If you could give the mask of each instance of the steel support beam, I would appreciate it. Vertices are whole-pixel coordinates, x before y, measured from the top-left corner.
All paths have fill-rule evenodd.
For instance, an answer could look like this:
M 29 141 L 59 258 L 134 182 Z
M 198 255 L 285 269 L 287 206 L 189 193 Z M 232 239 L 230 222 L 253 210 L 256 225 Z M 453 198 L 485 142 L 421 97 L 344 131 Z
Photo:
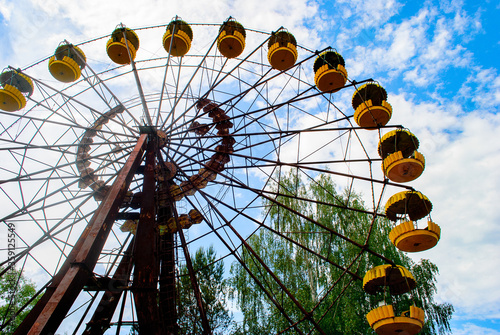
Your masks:
M 158 283 L 159 271 L 158 248 L 158 227 L 156 223 L 155 196 L 156 186 L 155 177 L 156 155 L 157 150 L 156 145 L 157 141 L 154 135 L 150 135 L 146 155 L 146 159 L 143 183 L 143 193 L 140 217 L 136 233 L 136 241 L 134 251 L 135 266 L 134 273 L 134 279 L 132 287 L 139 326 L 140 334 L 156 335 L 160 335 L 161 332 L 158 303 Z
M 110 327 L 110 323 L 117 306 L 124 291 L 124 287 L 128 285 L 128 281 L 132 272 L 133 264 L 133 260 L 132 253 L 135 242 L 135 237 L 130 242 L 114 274 L 110 283 L 110 287 L 106 290 L 99 303 L 92 318 L 88 323 L 83 335 L 102 335 Z
M 179 327 L 177 323 L 177 312 L 176 307 L 177 303 L 176 299 L 177 297 L 175 277 L 175 260 L 174 237 L 174 233 L 166 233 L 160 237 L 160 246 L 159 251 L 161 264 L 160 269 L 160 282 L 159 303 L 162 326 L 166 333 L 167 334 L 177 335 L 179 331 Z
M 91 227 L 91 223 L 89 223 L 81 235 L 58 272 L 53 278 L 51 283 L 47 287 L 44 294 L 38 301 L 14 333 L 14 335 L 22 335 L 27 334 L 51 297 L 60 283 L 62 279 L 75 260 L 77 254 L 81 247 L 81 246 L 87 237 Z M 96 212 L 96 216 L 100 209 L 99 207 Z
M 76 244 L 77 250 L 71 254 L 75 255 L 73 260 L 69 261 L 66 268 L 63 267 L 55 278 L 59 281 L 52 293 L 46 291 L 50 295 L 49 299 L 41 298 L 47 301 L 42 308 L 37 309 L 38 314 L 28 334 L 54 334 L 91 275 L 104 245 L 123 199 L 135 172 L 141 161 L 147 141 L 147 135 L 143 134 L 139 138 L 136 145 L 122 169 L 118 174 L 110 190 L 89 223 L 87 229 Z M 16 334 L 22 334 L 16 330 Z

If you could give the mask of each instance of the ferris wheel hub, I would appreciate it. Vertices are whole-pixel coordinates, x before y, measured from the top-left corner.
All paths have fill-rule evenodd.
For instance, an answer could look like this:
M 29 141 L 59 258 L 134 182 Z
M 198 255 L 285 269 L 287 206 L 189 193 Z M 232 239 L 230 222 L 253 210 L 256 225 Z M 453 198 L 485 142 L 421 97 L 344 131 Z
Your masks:
M 144 125 L 140 125 L 139 128 L 140 133 L 143 134 L 153 134 L 157 131 L 155 126 Z

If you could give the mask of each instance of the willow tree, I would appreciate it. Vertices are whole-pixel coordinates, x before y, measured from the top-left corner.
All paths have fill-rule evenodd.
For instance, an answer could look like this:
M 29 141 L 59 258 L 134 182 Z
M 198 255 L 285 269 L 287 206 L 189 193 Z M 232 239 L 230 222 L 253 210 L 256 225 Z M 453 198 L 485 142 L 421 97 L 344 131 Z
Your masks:
M 231 313 L 227 309 L 226 298 L 228 289 L 227 284 L 227 279 L 224 278 L 224 265 L 222 261 L 217 261 L 216 253 L 213 247 L 211 246 L 205 250 L 202 246 L 191 256 L 193 269 L 195 273 L 199 287 L 202 302 L 211 330 L 214 335 L 221 334 L 228 334 L 231 330 L 233 326 L 233 318 Z M 177 289 L 178 293 L 178 314 L 179 334 L 202 334 L 202 322 L 197 305 L 197 303 L 189 276 L 189 271 L 186 265 L 182 265 L 179 269 L 179 277 Z
M 294 326 L 307 333 L 312 327 L 303 313 L 271 276 L 271 271 L 293 295 L 297 302 L 307 311 L 312 311 L 312 317 L 327 334 L 374 334 L 364 316 L 382 300 L 396 299 L 398 305 L 410 305 L 410 300 L 426 310 L 427 322 L 421 334 L 443 334 L 450 331 L 449 323 L 454 308 L 447 303 L 439 304 L 435 302 L 437 267 L 429 261 L 414 262 L 392 245 L 388 237 L 390 226 L 383 218 L 374 219 L 366 210 L 360 196 L 350 191 L 339 191 L 329 175 L 320 175 L 306 184 L 293 171 L 277 178 L 271 192 L 276 197 L 264 199 L 266 211 L 263 215 L 268 218 L 259 230 L 246 241 L 254 253 L 243 247 L 240 254 L 249 270 L 236 263 L 232 264 L 231 275 L 232 294 L 243 314 L 243 321 L 240 328 L 240 333 L 263 334 L 276 333 L 280 330 L 291 328 L 290 319 L 298 323 Z M 370 268 L 386 263 L 380 258 L 359 248 L 366 244 L 370 249 L 411 270 L 417 280 L 418 286 L 411 297 L 369 296 L 363 291 L 360 279 Z M 256 274 L 267 293 L 253 280 L 249 272 Z M 270 268 L 268 272 L 255 256 L 256 255 Z M 345 236 L 357 243 L 352 243 L 338 236 Z
M 14 268 L 10 268 L 0 279 L 0 334 L 12 334 L 14 331 L 24 319 L 36 303 L 38 299 L 30 299 L 35 295 L 36 291 L 35 284 L 23 275 L 22 272 Z M 0 266 L 0 273 L 3 269 Z

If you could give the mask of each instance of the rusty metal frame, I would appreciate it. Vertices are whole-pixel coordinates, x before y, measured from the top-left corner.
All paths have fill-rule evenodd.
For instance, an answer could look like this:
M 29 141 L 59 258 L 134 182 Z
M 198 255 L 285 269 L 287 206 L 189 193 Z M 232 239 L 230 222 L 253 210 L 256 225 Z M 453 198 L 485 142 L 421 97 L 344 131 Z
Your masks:
M 150 134 L 146 155 L 146 159 L 143 183 L 141 211 L 136 233 L 136 241 L 134 251 L 135 266 L 134 271 L 134 277 L 132 288 L 140 332 L 144 334 L 158 335 L 161 334 L 160 320 L 158 304 L 158 290 L 157 286 L 159 273 L 158 248 L 158 227 L 156 223 L 155 193 L 156 187 L 155 177 L 156 155 L 156 151 L 157 142 L 154 136 Z
M 86 330 L 81 335 L 92 335 L 103 334 L 110 326 L 110 322 L 122 295 L 127 285 L 134 264 L 132 255 L 133 247 L 135 243 L 135 237 L 129 243 L 129 245 L 123 255 L 110 283 L 114 287 L 109 287 L 104 293 L 91 319 L 87 324 Z
M 49 334 L 55 332 L 63 320 L 86 283 L 91 276 L 94 268 L 111 229 L 120 205 L 136 170 L 141 162 L 148 136 L 144 134 L 139 137 L 137 143 L 123 167 L 118 174 L 108 193 L 95 213 L 67 259 L 42 298 L 22 324 L 16 331 L 14 335 L 29 334 Z

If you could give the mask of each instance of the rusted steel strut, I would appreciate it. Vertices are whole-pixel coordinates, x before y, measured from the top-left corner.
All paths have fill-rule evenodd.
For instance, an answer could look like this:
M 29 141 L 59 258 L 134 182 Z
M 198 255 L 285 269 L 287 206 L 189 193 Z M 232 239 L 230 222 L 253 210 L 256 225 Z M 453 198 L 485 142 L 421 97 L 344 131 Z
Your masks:
M 110 285 L 104 293 L 96 309 L 92 318 L 88 323 L 86 329 L 82 335 L 99 335 L 104 333 L 110 326 L 111 319 L 114 313 L 130 277 L 133 265 L 132 250 L 135 241 L 134 237 L 130 242 L 128 247 L 123 256 L 110 282 Z
M 54 334 L 74 302 L 91 276 L 100 254 L 114 222 L 121 203 L 133 177 L 141 161 L 147 141 L 147 135 L 143 134 L 139 138 L 137 143 L 122 169 L 118 174 L 112 186 L 86 228 L 75 245 L 70 255 L 39 302 L 16 331 L 15 334 Z
M 159 335 L 161 332 L 158 302 L 158 291 L 157 286 L 159 273 L 158 250 L 158 227 L 156 224 L 155 195 L 155 174 L 154 174 L 156 163 L 157 142 L 154 136 L 150 134 L 150 139 L 147 146 L 146 159 L 143 183 L 141 211 L 136 233 L 136 241 L 134 249 L 135 268 L 134 271 L 134 279 L 132 287 L 139 326 L 139 330 L 141 334 Z

